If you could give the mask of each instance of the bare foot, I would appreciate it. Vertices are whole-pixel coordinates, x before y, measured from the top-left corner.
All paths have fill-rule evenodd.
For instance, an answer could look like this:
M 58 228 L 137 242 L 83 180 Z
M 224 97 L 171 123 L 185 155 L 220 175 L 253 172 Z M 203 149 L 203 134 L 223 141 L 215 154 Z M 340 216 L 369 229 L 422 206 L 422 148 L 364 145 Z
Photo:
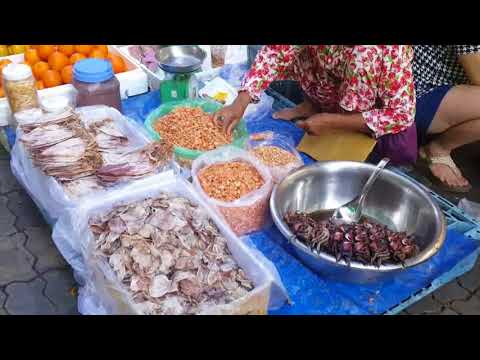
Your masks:
M 274 119 L 278 119 L 290 121 L 297 118 L 303 117 L 307 118 L 313 115 L 317 112 L 312 104 L 305 101 L 293 108 L 287 108 L 274 113 L 273 116 Z
M 466 187 L 470 186 L 469 182 L 463 176 L 460 172 L 458 174 L 455 170 L 448 166 L 443 164 L 430 164 L 429 167 L 433 175 L 446 185 L 450 187 Z M 445 156 L 449 156 L 450 152 L 444 149 L 439 145 L 432 141 L 424 147 L 425 152 L 428 158 Z

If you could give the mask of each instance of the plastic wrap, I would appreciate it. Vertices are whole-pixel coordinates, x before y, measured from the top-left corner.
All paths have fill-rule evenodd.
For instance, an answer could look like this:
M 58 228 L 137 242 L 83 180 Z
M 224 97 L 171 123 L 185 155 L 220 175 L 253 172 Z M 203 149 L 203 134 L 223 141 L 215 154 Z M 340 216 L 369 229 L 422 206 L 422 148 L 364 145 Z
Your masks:
M 60 217 L 66 208 L 74 207 L 83 202 L 86 198 L 98 196 L 98 192 L 92 193 L 76 199 L 70 198 L 58 181 L 54 178 L 46 175 L 38 168 L 34 166 L 26 150 L 20 141 L 16 141 L 11 153 L 11 166 L 12 172 L 17 179 L 27 191 L 45 216 L 48 222 L 52 224 Z M 138 124 L 121 115 L 117 110 L 103 106 L 93 106 L 77 109 L 81 119 L 86 124 L 107 118 L 113 119 L 122 132 L 128 137 L 132 148 L 143 147 L 151 141 L 143 128 Z M 126 184 L 120 184 L 102 191 L 102 193 L 110 191 L 116 187 L 122 187 Z M 22 131 L 18 129 L 17 136 L 19 139 L 22 135 Z
M 465 198 L 464 198 L 462 199 L 461 199 L 458 205 L 458 207 L 466 212 L 466 213 L 479 221 L 480 221 L 480 203 L 475 203 L 477 202 L 470 201 Z
M 194 191 L 193 187 L 184 180 L 176 176 L 170 171 L 140 180 L 127 187 L 110 192 L 101 198 L 91 198 L 76 209 L 69 209 L 59 220 L 55 226 L 52 236 L 53 240 L 63 255 L 74 269 L 76 277 L 82 279 L 78 306 L 80 311 L 85 314 L 95 314 L 132 313 L 128 294 L 119 283 L 110 266 L 90 256 L 94 238 L 89 228 L 88 222 L 92 215 L 106 212 L 117 206 L 142 200 L 149 197 L 154 197 L 163 192 L 183 196 L 198 204 L 205 209 L 227 240 L 228 247 L 236 261 L 254 283 L 256 287 L 250 294 L 254 295 L 272 290 L 269 302 L 271 309 L 280 307 L 288 297 L 277 272 L 273 270 L 275 266 L 260 253 L 252 250 L 232 232 L 217 213 Z M 231 313 L 232 309 L 226 308 L 215 310 L 223 313 Z
M 247 124 L 253 123 L 257 121 L 260 121 L 266 117 L 271 112 L 274 101 L 273 97 L 271 97 L 263 93 L 260 97 L 260 101 L 255 104 L 249 104 L 244 114 L 244 119 Z
M 226 146 L 209 152 L 199 157 L 193 162 L 192 169 L 193 184 L 197 190 L 212 206 L 216 207 L 223 216 L 227 223 L 237 235 L 244 235 L 261 229 L 268 223 L 269 205 L 269 199 L 273 185 L 272 179 L 268 169 L 255 158 L 244 150 L 230 146 Z M 230 162 L 235 160 L 244 161 L 254 166 L 263 178 L 264 183 L 259 189 L 248 194 L 232 202 L 226 202 L 210 198 L 203 190 L 198 178 L 199 171 L 204 168 L 214 164 Z
M 228 45 L 226 49 L 225 56 L 225 64 L 242 64 L 247 62 L 248 60 L 248 45 Z
M 247 65 L 243 63 L 239 63 L 237 64 L 226 64 L 221 70 L 219 76 L 229 83 L 231 85 L 238 90 L 240 87 L 243 79 L 247 71 L 249 70 Z
M 294 144 L 293 139 L 268 131 L 266 132 L 252 134 L 247 144 L 247 150 L 250 151 L 258 147 L 269 146 L 277 147 L 286 151 L 287 151 L 296 157 L 296 161 L 295 161 L 283 166 L 270 166 L 264 163 L 270 172 L 274 183 L 279 183 L 291 172 L 304 165 L 304 163 Z

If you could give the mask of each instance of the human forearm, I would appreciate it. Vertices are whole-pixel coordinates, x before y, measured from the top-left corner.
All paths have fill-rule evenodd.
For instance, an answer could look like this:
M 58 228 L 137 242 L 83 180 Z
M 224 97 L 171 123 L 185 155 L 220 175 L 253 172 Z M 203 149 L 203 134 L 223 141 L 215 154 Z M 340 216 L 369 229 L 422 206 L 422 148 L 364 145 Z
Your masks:
M 357 113 L 355 114 L 331 114 L 331 118 L 328 125 L 330 128 L 343 130 L 357 132 L 368 133 L 372 133 L 368 127 L 365 123 L 365 121 L 361 113 Z

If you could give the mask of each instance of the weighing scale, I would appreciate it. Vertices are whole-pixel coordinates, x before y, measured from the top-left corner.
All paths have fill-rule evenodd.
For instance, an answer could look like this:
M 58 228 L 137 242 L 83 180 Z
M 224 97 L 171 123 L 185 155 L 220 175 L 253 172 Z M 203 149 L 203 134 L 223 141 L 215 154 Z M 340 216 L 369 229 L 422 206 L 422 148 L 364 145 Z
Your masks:
M 206 57 L 206 52 L 199 47 L 192 45 L 186 45 L 182 46 L 169 46 L 159 49 L 157 53 L 157 59 L 159 63 L 159 67 L 164 71 L 165 77 L 160 86 L 160 95 L 163 103 L 197 97 L 198 87 L 198 81 L 195 74 L 200 72 L 202 64 Z

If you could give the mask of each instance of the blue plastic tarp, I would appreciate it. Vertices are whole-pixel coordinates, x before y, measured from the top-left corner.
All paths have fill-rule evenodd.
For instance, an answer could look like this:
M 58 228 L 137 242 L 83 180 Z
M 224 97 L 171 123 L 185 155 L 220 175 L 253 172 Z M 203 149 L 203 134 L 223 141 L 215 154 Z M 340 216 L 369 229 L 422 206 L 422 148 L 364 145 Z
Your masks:
M 393 280 L 367 285 L 356 285 L 338 282 L 322 278 L 300 263 L 292 254 L 286 241 L 277 229 L 273 226 L 266 230 L 250 235 L 247 240 L 275 264 L 293 303 L 270 313 L 275 314 L 382 314 L 427 287 L 436 279 L 449 272 L 462 260 L 479 251 L 478 243 L 458 232 L 453 230 L 448 231 L 446 241 L 440 252 L 429 261 L 412 269 L 406 270 L 400 274 Z M 161 104 L 158 91 L 145 94 L 122 101 L 124 114 L 142 124 L 150 112 Z M 248 132 L 271 131 L 292 137 L 297 144 L 303 136 L 303 131 L 290 122 L 274 120 L 269 112 L 267 116 L 247 122 Z M 301 154 L 306 164 L 312 163 L 313 159 Z
M 473 253 L 479 251 L 478 243 L 453 230 L 448 231 L 447 238 L 440 252 L 429 261 L 412 269 L 404 271 L 393 280 L 366 285 L 357 285 L 338 282 L 322 278 L 307 268 L 293 256 L 285 239 L 274 225 L 268 229 L 248 236 L 250 242 L 275 264 L 293 303 L 270 314 L 381 314 L 396 306 L 413 295 L 427 287 L 436 279 L 453 269 L 459 262 Z M 272 131 L 293 138 L 297 144 L 303 136 L 303 131 L 290 122 L 274 120 L 270 115 L 247 122 L 248 132 Z M 124 113 L 138 121 L 143 121 L 151 110 L 158 106 L 160 101 L 157 93 L 149 93 L 124 102 Z M 302 153 L 305 164 L 314 163 L 312 159 Z

